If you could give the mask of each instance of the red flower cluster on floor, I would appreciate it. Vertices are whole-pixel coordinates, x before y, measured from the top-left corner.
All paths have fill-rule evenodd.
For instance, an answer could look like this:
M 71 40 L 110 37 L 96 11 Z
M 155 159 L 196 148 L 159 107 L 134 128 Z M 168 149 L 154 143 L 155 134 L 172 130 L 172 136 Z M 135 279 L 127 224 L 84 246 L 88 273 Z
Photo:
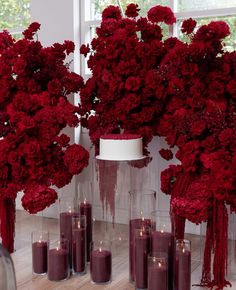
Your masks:
M 40 42 L 32 39 L 40 27 L 39 23 L 33 23 L 23 32 L 24 38 L 16 41 L 6 30 L 0 33 L 0 160 L 0 201 L 9 198 L 14 200 L 18 191 L 24 191 L 22 202 L 25 209 L 31 213 L 35 213 L 54 203 L 57 198 L 56 190 L 49 187 L 55 185 L 60 188 L 69 183 L 74 175 L 80 173 L 88 163 L 88 153 L 81 145 L 69 144 L 70 138 L 60 132 L 67 126 L 77 126 L 79 121 L 77 116 L 78 108 L 69 101 L 70 93 L 78 92 L 83 84 L 83 79 L 78 75 L 69 71 L 68 66 L 64 62 L 67 55 L 74 51 L 74 44 L 70 41 L 66 41 L 62 44 L 56 43 L 50 47 L 43 48 Z

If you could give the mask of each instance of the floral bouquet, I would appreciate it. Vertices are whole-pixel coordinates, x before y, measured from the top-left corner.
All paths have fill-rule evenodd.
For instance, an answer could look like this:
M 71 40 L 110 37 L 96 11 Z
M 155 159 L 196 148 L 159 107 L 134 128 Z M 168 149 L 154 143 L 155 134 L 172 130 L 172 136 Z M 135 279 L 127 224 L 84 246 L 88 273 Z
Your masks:
M 203 25 L 196 30 L 196 21 L 192 19 L 184 20 L 181 31 L 189 36 L 189 43 L 184 42 L 174 37 L 163 39 L 161 21 L 171 26 L 175 21 L 174 13 L 167 7 L 155 6 L 149 10 L 146 17 L 137 18 L 139 10 L 137 4 L 129 4 L 123 19 L 119 7 L 109 6 L 103 11 L 101 25 L 97 29 L 97 37 L 93 39 L 90 46 L 82 44 L 80 52 L 86 56 L 89 52 L 88 67 L 92 70 L 92 75 L 81 89 L 81 104 L 80 109 L 82 125 L 88 128 L 90 137 L 98 153 L 99 137 L 105 133 L 138 133 L 143 136 L 145 148 L 154 135 L 164 137 L 171 148 L 160 150 L 161 156 L 169 161 L 173 157 L 172 148 L 177 147 L 176 157 L 182 162 L 178 165 L 172 165 L 161 173 L 161 188 L 164 193 L 171 195 L 171 210 L 176 218 L 186 219 L 198 224 L 207 220 L 207 228 L 203 269 L 201 285 L 222 289 L 229 283 L 225 278 L 227 266 L 227 233 L 228 217 L 226 205 L 230 205 L 231 211 L 236 211 L 236 198 L 235 194 L 236 182 L 236 101 L 236 52 L 224 52 L 224 38 L 231 34 L 228 25 L 222 21 L 213 21 L 207 25 Z M 213 278 L 211 278 L 211 256 L 214 252 L 213 271 Z
M 15 199 L 18 191 L 23 191 L 22 204 L 29 213 L 36 213 L 55 202 L 58 193 L 50 186 L 61 188 L 70 182 L 73 176 L 81 172 L 88 163 L 89 153 L 80 145 L 70 144 L 70 138 L 60 131 L 67 126 L 74 127 L 78 125 L 78 108 L 69 101 L 69 97 L 80 89 L 83 84 L 82 78 L 69 70 L 64 61 L 67 55 L 74 51 L 74 43 L 65 40 L 64 44 L 56 43 L 50 47 L 43 48 L 39 41 L 34 41 L 33 36 L 40 27 L 39 23 L 33 23 L 23 32 L 24 38 L 17 41 L 6 31 L 0 32 L 0 164 L 1 168 L 0 175 L 0 233 L 4 246 L 11 252 L 13 251 L 15 211 Z

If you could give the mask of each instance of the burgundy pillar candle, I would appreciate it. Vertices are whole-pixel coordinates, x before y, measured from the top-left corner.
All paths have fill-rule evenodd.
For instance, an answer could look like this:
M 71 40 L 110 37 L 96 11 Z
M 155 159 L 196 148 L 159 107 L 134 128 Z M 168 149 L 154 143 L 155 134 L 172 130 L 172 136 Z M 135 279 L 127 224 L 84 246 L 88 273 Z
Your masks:
M 181 239 L 180 239 L 176 241 L 175 264 L 175 270 L 174 268 L 175 274 L 175 290 L 190 290 L 191 288 L 191 248 L 190 241 Z
M 94 244 L 94 248 L 91 252 L 90 265 L 90 270 L 91 278 L 92 282 L 100 284 L 103 283 L 108 283 L 111 281 L 112 265 L 112 255 L 110 249 L 110 242 L 108 241 L 100 241 L 97 245 L 97 243 Z
M 145 227 L 147 228 L 136 229 L 135 232 L 135 281 L 136 289 L 146 289 L 148 280 L 147 271 L 148 255 L 150 251 L 150 227 Z
M 148 290 L 168 290 L 168 267 L 167 256 L 165 257 L 149 256 L 148 259 Z
M 48 279 L 52 281 L 58 281 L 66 279 L 69 277 L 69 270 L 68 249 L 68 240 L 67 243 L 67 248 L 66 245 L 65 238 L 62 245 L 61 241 L 56 241 L 55 243 L 51 243 L 50 246 L 48 253 Z
M 34 231 L 31 233 L 32 253 L 32 269 L 34 274 L 45 274 L 47 271 L 47 262 L 48 246 L 49 234 L 48 232 Z
M 159 252 L 166 253 L 168 257 L 168 288 L 169 290 L 173 290 L 173 281 L 174 277 L 173 270 L 174 257 L 175 243 L 174 234 L 173 234 L 171 229 L 172 229 L 171 217 L 169 211 L 170 210 L 156 210 L 151 213 L 152 221 L 152 228 L 151 251 L 153 253 L 157 253 Z
M 59 200 L 60 210 L 60 233 L 61 237 L 66 239 L 69 243 L 69 249 L 68 247 L 69 253 L 69 262 L 71 268 L 72 266 L 72 218 L 73 216 L 77 216 L 79 215 L 78 210 L 78 206 L 76 209 L 75 205 L 74 200 L 75 199 L 67 197 L 69 198 L 63 198 Z
M 135 254 L 134 239 L 135 241 L 134 234 L 134 230 L 141 227 L 146 225 L 149 226 L 151 225 L 151 212 L 155 211 L 156 205 L 156 194 L 155 190 L 142 188 L 140 189 L 129 190 L 129 198 L 130 196 L 129 203 L 130 207 L 129 220 L 130 220 L 129 225 L 129 278 L 130 282 L 134 282 L 135 278 L 135 269 L 134 258 Z
M 160 231 L 153 231 L 151 235 L 151 253 L 155 253 L 159 252 L 166 253 L 168 257 L 168 269 L 169 290 L 173 290 L 173 271 L 174 251 L 174 235 L 171 233 Z
M 36 231 L 31 233 L 32 249 L 32 267 L 33 273 L 38 274 L 45 274 L 47 271 L 47 260 L 48 242 L 49 236 L 48 232 L 36 232 Z
M 151 225 L 151 219 L 137 218 L 139 219 L 136 219 L 130 220 L 129 225 L 129 267 L 130 277 L 130 281 L 134 281 L 135 279 L 135 238 L 135 230 L 141 228 L 142 226 L 145 227 L 145 226 L 150 227 Z
M 90 259 L 90 253 L 92 238 L 92 205 L 88 202 L 85 199 L 83 203 L 82 201 L 80 204 L 80 214 L 86 216 L 86 232 L 87 254 L 87 261 L 91 260 Z
M 86 217 L 84 216 L 81 216 L 77 217 L 73 217 L 72 220 L 72 265 L 74 273 L 78 273 L 83 274 L 86 272 Z

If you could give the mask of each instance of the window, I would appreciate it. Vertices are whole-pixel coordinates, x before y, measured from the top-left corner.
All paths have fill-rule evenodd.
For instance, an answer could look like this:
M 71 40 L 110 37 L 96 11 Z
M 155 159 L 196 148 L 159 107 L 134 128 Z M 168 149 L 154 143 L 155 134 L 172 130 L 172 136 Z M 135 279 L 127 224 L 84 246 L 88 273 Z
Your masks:
M 91 39 L 95 36 L 95 31 L 101 20 L 101 14 L 104 8 L 109 5 L 119 5 L 124 12 L 125 7 L 130 3 L 137 3 L 141 9 L 141 15 L 146 15 L 146 13 L 153 5 L 160 5 L 169 6 L 175 13 L 177 21 L 170 31 L 173 35 L 183 39 L 183 35 L 180 34 L 179 28 L 183 20 L 191 17 L 197 20 L 198 25 L 206 24 L 213 20 L 224 20 L 231 26 L 231 35 L 226 40 L 226 50 L 234 50 L 236 47 L 236 0 L 190 0 L 132 0 L 82 0 L 81 3 L 81 43 L 89 43 Z M 81 66 L 81 74 L 85 77 L 89 75 L 89 71 L 86 67 L 86 62 L 82 61 Z
M 30 21 L 30 10 L 29 12 L 30 4 L 30 0 L 0 0 L 0 30 L 6 29 L 16 36 L 19 36 L 20 32 L 21 32 L 29 25 Z

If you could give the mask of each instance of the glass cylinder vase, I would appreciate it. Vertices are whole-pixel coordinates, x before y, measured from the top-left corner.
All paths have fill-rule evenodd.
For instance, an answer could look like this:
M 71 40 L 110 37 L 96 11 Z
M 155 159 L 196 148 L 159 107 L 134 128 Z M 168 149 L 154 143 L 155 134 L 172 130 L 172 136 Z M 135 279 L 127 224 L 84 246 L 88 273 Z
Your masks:
M 140 189 L 134 190 L 129 191 L 130 202 L 129 217 L 129 276 L 130 282 L 135 282 L 135 268 L 134 264 L 135 258 L 135 229 L 141 228 L 143 226 L 147 226 L 151 227 L 151 214 L 156 208 L 156 194 L 155 190 L 149 189 Z
M 68 278 L 70 274 L 69 267 L 69 244 L 68 240 L 64 239 L 62 240 L 52 241 L 51 240 L 49 244 L 48 259 L 48 269 L 47 276 L 48 274 L 48 279 L 52 281 L 59 281 L 64 280 Z
M 112 268 L 112 259 L 111 246 L 111 242 L 108 240 L 98 240 L 93 243 L 93 247 L 91 252 L 90 265 L 90 269 L 91 279 L 94 284 L 106 284 L 111 282 Z
M 73 273 L 76 274 L 82 275 L 86 273 L 86 253 L 87 255 L 86 246 L 86 216 L 82 215 L 78 216 L 72 217 L 72 265 Z
M 151 247 L 151 253 L 160 252 L 165 253 L 167 254 L 168 262 L 168 277 L 169 281 L 168 285 L 168 289 L 171 290 L 173 289 L 173 264 L 174 258 L 175 242 L 174 235 L 172 232 L 171 218 L 168 210 L 156 210 L 151 213 L 152 221 Z
M 59 199 L 59 209 L 60 215 L 59 213 L 60 225 L 60 237 L 68 240 L 69 260 L 70 267 L 72 268 L 72 217 L 75 216 L 79 216 L 78 207 L 76 204 L 75 199 L 72 197 L 63 197 Z
M 49 237 L 49 233 L 47 232 L 38 231 L 34 231 L 31 233 L 32 251 L 32 270 L 33 274 L 37 274 L 41 275 L 46 274 L 47 270 L 47 259 L 48 249 Z
M 163 253 L 159 252 L 161 253 L 151 253 L 151 254 L 148 258 L 148 290 L 157 290 L 155 289 L 162 290 L 168 290 L 168 258 L 166 254 L 167 253 Z
M 80 214 L 85 216 L 86 218 L 86 247 L 87 252 L 86 254 L 87 260 L 89 263 L 90 259 L 90 253 L 91 245 L 93 238 L 93 224 L 92 220 L 93 212 L 93 195 L 92 182 L 89 181 L 79 182 L 79 188 L 78 205 L 80 213 Z
M 174 269 L 174 289 L 177 290 L 190 290 L 191 288 L 191 242 L 188 240 L 183 239 L 179 239 L 177 240 L 176 241 L 175 256 Z

